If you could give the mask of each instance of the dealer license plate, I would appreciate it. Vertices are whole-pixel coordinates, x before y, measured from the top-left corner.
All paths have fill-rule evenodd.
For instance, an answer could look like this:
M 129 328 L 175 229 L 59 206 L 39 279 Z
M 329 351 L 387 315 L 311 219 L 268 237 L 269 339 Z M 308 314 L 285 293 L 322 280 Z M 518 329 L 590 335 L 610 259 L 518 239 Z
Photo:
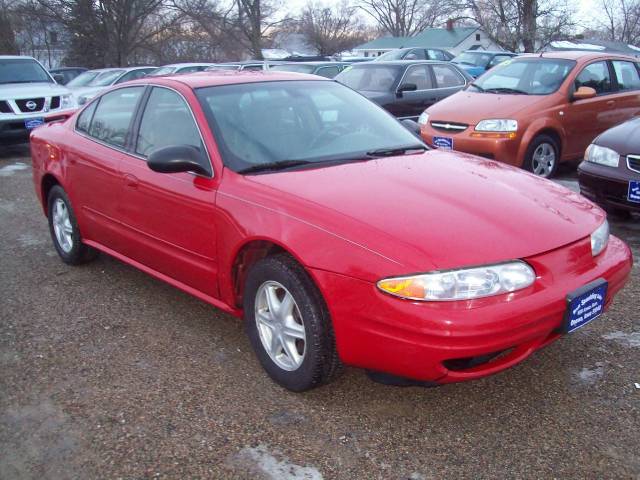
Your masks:
M 608 285 L 607 281 L 603 279 L 599 279 L 567 295 L 567 310 L 565 314 L 564 327 L 563 329 L 565 333 L 570 333 L 585 325 L 600 316 L 604 311 L 605 301 Z

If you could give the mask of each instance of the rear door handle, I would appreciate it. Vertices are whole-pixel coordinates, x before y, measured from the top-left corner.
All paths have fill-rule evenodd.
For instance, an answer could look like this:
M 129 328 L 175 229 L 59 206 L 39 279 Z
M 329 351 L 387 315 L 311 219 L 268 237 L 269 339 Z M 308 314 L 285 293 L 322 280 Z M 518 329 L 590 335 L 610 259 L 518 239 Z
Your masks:
M 137 188 L 139 182 L 138 178 L 133 175 L 129 174 L 125 174 L 124 177 L 126 186 L 134 188 Z

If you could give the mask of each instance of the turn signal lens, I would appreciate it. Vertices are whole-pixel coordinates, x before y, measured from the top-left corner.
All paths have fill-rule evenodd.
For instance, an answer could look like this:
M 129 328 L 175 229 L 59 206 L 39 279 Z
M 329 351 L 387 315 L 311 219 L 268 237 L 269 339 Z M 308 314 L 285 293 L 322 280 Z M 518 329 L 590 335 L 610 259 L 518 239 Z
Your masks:
M 377 287 L 384 292 L 404 299 L 431 301 L 443 301 L 466 300 L 508 293 L 528 287 L 535 281 L 535 273 L 529 265 L 522 261 L 514 261 L 501 264 L 424 274 L 413 276 L 384 279 L 377 282 Z

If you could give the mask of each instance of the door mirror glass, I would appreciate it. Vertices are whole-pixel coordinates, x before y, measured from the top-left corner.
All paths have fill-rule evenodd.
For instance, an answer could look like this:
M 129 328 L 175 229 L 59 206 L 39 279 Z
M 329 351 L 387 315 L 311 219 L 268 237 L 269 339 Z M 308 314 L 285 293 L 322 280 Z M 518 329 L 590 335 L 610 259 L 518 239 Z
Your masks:
M 147 162 L 148 167 L 152 170 L 161 173 L 191 172 L 208 176 L 209 172 L 201 165 L 203 162 L 203 155 L 198 148 L 188 145 L 174 145 L 160 148 L 153 151 L 149 156 Z
M 580 86 L 575 92 L 572 97 L 574 101 L 588 99 L 593 98 L 598 94 L 594 88 L 584 86 Z

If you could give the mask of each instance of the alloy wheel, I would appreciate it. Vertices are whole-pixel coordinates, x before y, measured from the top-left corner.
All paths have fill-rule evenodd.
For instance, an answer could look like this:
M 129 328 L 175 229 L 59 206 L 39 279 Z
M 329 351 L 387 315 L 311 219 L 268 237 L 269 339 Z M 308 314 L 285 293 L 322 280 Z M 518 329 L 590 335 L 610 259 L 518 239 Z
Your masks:
M 550 144 L 545 142 L 538 145 L 533 154 L 532 161 L 532 167 L 533 173 L 544 178 L 548 178 L 554 171 L 556 162 L 556 155 L 554 147 Z
M 59 246 L 65 253 L 69 253 L 73 247 L 73 227 L 70 220 L 69 211 L 65 202 L 61 198 L 57 198 L 54 203 L 53 208 L 53 215 L 52 222 L 56 240 Z

